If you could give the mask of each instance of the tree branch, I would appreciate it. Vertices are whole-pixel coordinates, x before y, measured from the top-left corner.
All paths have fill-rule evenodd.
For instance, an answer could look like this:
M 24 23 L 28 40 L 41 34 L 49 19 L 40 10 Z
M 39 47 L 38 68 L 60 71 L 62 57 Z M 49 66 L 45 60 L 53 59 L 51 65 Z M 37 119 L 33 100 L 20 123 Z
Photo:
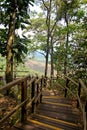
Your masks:
M 46 5 L 44 0 L 42 0 L 43 3 L 47 10 L 48 10 L 48 9 L 47 5 Z

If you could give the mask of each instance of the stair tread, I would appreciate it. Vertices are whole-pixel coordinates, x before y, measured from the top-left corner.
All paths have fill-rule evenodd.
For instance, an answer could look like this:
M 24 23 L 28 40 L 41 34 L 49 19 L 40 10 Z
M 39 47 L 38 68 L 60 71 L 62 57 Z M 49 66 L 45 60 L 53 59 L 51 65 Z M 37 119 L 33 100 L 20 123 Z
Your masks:
M 55 125 L 62 126 L 66 127 L 65 126 L 70 128 L 74 128 L 79 127 L 80 123 L 79 125 L 75 123 L 71 122 L 66 122 L 68 121 L 61 120 L 54 118 L 49 117 L 47 116 L 36 114 L 35 114 L 29 119 L 31 119 L 41 122 L 47 123 L 47 122 L 51 124 L 49 125 Z
M 22 124 L 20 123 L 16 124 L 13 130 L 30 130 L 28 129 L 33 130 L 82 130 L 81 124 L 80 113 L 78 109 L 72 106 L 72 102 L 76 100 L 74 100 L 70 99 L 62 97 L 63 96 L 60 96 L 56 95 L 58 96 L 53 95 L 52 91 L 51 94 L 51 96 L 49 91 L 45 93 L 45 90 L 44 92 L 42 102 L 42 103 L 38 105 L 37 109 L 36 109 L 34 114 L 28 116 L 27 121 Z

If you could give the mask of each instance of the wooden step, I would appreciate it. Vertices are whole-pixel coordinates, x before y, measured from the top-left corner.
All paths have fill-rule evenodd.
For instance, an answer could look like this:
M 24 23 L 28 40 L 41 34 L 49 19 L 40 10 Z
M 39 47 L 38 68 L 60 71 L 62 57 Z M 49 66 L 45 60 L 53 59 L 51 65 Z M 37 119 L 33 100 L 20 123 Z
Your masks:
M 44 91 L 43 100 L 42 98 L 42 103 L 38 105 L 37 109 L 36 109 L 34 114 L 28 116 L 27 121 L 22 124 L 20 123 L 16 124 L 13 128 L 13 130 L 83 130 L 81 126 L 81 120 L 80 113 L 78 109 L 72 106 L 72 100 L 67 98 L 65 98 L 61 96 L 61 97 L 57 95 L 57 96 L 50 94 L 50 92 L 48 91 L 45 93 Z M 46 97 L 45 95 L 46 93 Z
M 58 96 L 43 96 L 43 101 L 42 99 L 43 102 L 47 101 L 57 103 L 62 103 L 72 105 L 72 102 L 73 100 L 66 98 Z M 74 99 L 74 101 L 75 101 L 75 100 Z
M 19 130 L 17 129 L 22 130 L 64 130 L 62 129 L 54 126 L 48 125 L 50 124 L 43 123 L 38 121 L 32 120 L 29 119 L 25 124 L 17 124 L 15 127 L 16 130 Z
M 68 122 L 61 120 L 56 119 L 41 115 L 35 114 L 34 114 L 29 118 L 28 118 L 26 122 L 22 124 L 20 123 L 18 123 L 15 127 L 14 126 L 15 130 L 82 130 L 82 128 L 77 124 Z
M 49 128 L 57 129 L 63 129 L 66 130 L 64 129 L 69 130 L 79 130 L 77 129 L 81 130 L 81 129 L 80 125 L 74 123 L 68 122 L 61 120 L 57 119 L 42 115 L 34 114 L 30 119 L 29 117 L 28 121 L 39 125 L 40 124 L 44 126 L 44 125 L 47 126 L 47 125 L 51 127 Z M 53 128 L 53 127 L 54 127 L 55 128 Z
M 57 104 L 57 105 L 53 103 L 54 104 L 50 104 L 46 102 L 47 103 L 43 103 L 39 105 L 37 111 L 36 109 L 36 113 L 43 115 L 46 115 L 44 116 L 48 115 L 50 117 L 62 120 L 69 121 L 75 123 L 81 122 L 80 121 L 80 113 L 77 109 L 73 109 L 72 107 L 65 105 L 61 104 L 63 105 Z

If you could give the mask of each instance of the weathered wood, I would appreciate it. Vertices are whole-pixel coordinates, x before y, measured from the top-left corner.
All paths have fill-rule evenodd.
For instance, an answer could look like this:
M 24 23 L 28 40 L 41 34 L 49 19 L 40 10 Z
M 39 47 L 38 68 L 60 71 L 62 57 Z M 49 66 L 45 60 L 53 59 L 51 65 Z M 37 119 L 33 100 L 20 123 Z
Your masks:
M 87 95 L 87 88 L 83 81 L 80 79 L 79 80 L 79 81 L 83 89 L 85 94 Z
M 32 83 L 31 92 L 31 100 L 35 95 L 35 79 Z M 31 112 L 34 113 L 34 108 L 35 104 L 33 100 L 32 105 Z
M 81 93 L 81 84 L 79 82 L 78 92 L 78 96 L 79 98 L 77 98 L 77 109 L 79 107 L 79 102 L 81 104 L 80 98 Z M 80 104 L 80 108 L 81 106 Z
M 45 97 L 45 94 L 43 97 L 44 102 L 41 102 L 43 103 L 39 105 L 37 110 L 36 111 L 31 117 L 29 115 L 27 122 L 25 122 L 25 124 L 18 125 L 15 127 L 21 129 L 25 130 L 28 129 L 33 130 L 31 129 L 37 130 L 41 129 L 42 130 L 42 129 L 46 130 L 44 129 L 51 130 L 82 130 L 81 126 L 78 125 L 78 120 L 79 122 L 79 124 L 81 120 L 80 119 L 79 111 L 75 109 L 74 109 L 70 106 L 67 104 L 65 104 L 66 100 L 69 100 L 63 97 L 63 99 L 61 103 L 63 105 L 58 105 L 58 101 L 60 101 L 60 98 L 55 96 L 51 96 L 51 99 L 49 94 L 48 98 L 47 99 L 47 95 L 46 98 Z M 56 101 L 54 105 L 54 102 L 56 97 L 57 104 Z M 50 103 L 46 101 L 49 101 L 47 100 L 50 99 Z M 45 99 L 45 100 L 44 101 L 44 97 Z M 46 94 L 46 91 L 45 92 Z M 70 100 L 69 101 L 70 103 Z
M 31 87 L 30 86 L 32 83 L 36 78 L 37 77 L 33 77 L 30 81 L 28 81 L 27 87 Z
M 83 107 L 79 96 L 78 95 L 77 93 L 77 98 L 79 105 L 80 108 L 83 113 Z
M 83 115 L 83 120 L 84 130 L 87 130 L 87 88 L 83 81 L 81 80 L 83 79 L 79 79 L 79 88 L 80 86 L 79 90 L 80 88 L 79 92 L 80 91 L 78 95 L 79 95 L 80 98 L 81 90 L 82 88 L 83 91 L 83 95 L 85 95 L 82 109 Z M 81 99 L 80 101 L 80 107 L 81 105 Z
M 10 115 L 12 115 L 20 109 L 29 99 L 26 99 L 25 101 L 15 107 L 7 116 L 3 117 L 0 121 L 0 126 L 6 121 L 7 121 L 8 118 L 12 116 Z
M 43 103 L 41 104 L 45 106 L 46 106 L 47 108 L 48 109 L 44 108 L 44 111 L 45 109 L 44 114 L 46 114 L 47 116 L 48 112 L 54 117 L 56 117 L 58 115 L 60 119 L 60 112 L 62 113 L 61 118 L 62 116 L 65 117 L 64 118 L 68 116 L 69 115 L 64 116 L 63 115 L 63 110 L 64 108 L 64 112 L 66 112 L 66 115 L 70 111 L 68 107 L 70 107 L 70 105 L 63 104 L 63 105 L 60 103 L 56 103 L 56 100 L 54 99 L 52 99 L 53 101 L 53 103 L 47 102 L 45 102 L 45 105 L 44 104 L 43 100 L 42 99 L 42 89 L 44 86 L 44 80 L 45 78 L 43 77 L 37 79 L 37 77 L 28 78 L 30 77 L 28 76 L 25 77 L 20 79 L 17 79 L 17 80 L 10 83 L 1 88 L 0 87 L 0 92 L 3 92 L 3 90 L 7 90 L 11 88 L 12 87 L 19 85 L 17 84 L 22 84 L 20 85 L 21 91 L 21 103 L 14 108 L 9 114 L 2 119 L 0 120 L 0 124 L 1 126 L 3 122 L 4 122 L 16 112 L 21 108 L 22 108 L 21 110 L 21 114 L 22 116 L 21 121 L 23 122 L 27 120 L 27 112 L 28 108 L 31 108 L 33 114 L 35 109 L 35 104 L 38 102 Z M 72 91 L 68 88 L 68 82 L 70 81 L 77 86 L 78 86 L 78 82 L 77 84 L 75 81 L 68 77 L 65 78 L 67 79 L 66 86 L 63 86 L 58 83 L 58 87 L 63 88 L 64 88 L 70 92 L 73 96 L 74 98 L 75 96 Z M 83 108 L 80 98 L 80 90 L 81 88 L 78 89 L 77 96 L 81 109 L 83 109 Z M 31 98 L 29 97 L 27 97 L 27 88 L 30 87 L 31 91 Z M 86 118 L 84 112 L 83 111 L 84 118 L 83 116 L 84 120 L 84 129 L 85 127 L 86 122 L 85 118 Z M 80 87 L 82 86 L 83 90 L 85 90 L 87 89 L 84 89 L 84 85 L 83 85 L 82 81 L 80 81 L 80 85 L 81 85 Z M 45 118 L 43 114 L 44 119 L 41 125 L 43 125 L 46 120 L 46 116 Z M 57 78 L 56 77 L 52 77 L 51 80 L 57 80 Z M 69 120 L 70 120 L 71 117 L 70 117 L 68 118 L 66 119 Z M 40 114 L 41 111 L 42 107 L 39 111 Z M 46 77 L 46 81 L 46 83 L 48 79 Z M 67 107 L 67 109 L 65 109 L 65 107 L 66 105 Z M 49 127 L 48 125 L 49 129 L 51 129 L 50 125 Z M 38 119 L 41 118 L 39 115 Z M 57 128 L 54 125 L 55 129 Z M 48 104 L 49 107 L 48 108 L 47 105 Z M 72 109 L 71 113 L 73 111 Z M 57 113 L 54 112 L 57 111 Z M 47 122 L 49 122 L 48 119 Z M 61 110 L 60 108 L 61 106 Z M 51 114 L 50 112 L 51 110 Z M 70 114 L 69 116 L 71 116 Z M 77 130 L 77 128 L 75 129 Z M 86 130 L 85 128 L 84 130 Z M 55 103 L 54 101 L 55 100 Z M 63 109 L 62 108 L 63 106 Z M 74 112 L 73 113 L 74 115 Z
M 42 75 L 41 83 L 40 92 L 41 92 L 42 92 L 42 88 L 43 88 L 44 84 L 44 79 Z M 40 104 L 42 101 L 42 93 L 41 94 L 40 97 Z
M 26 79 L 22 82 L 21 87 L 21 102 L 25 101 L 27 98 L 27 79 Z M 23 122 L 27 120 L 27 114 L 26 107 L 26 103 L 22 106 L 21 113 L 21 122 Z
M 72 79 L 67 76 L 63 76 L 66 78 L 76 85 L 77 86 L 79 86 L 79 84 Z
M 36 79 L 35 84 L 39 83 L 41 81 L 42 77 L 40 78 L 37 77 L 37 81 Z
M 41 88 L 38 88 L 38 90 L 36 93 L 35 88 L 36 84 L 37 84 L 41 87 L 41 83 L 42 77 L 40 78 L 38 78 L 37 82 L 36 79 L 36 77 L 35 77 L 32 79 L 28 76 L 25 77 L 20 79 L 16 79 L 16 80 L 7 84 L 1 88 L 0 87 L 0 92 L 3 92 L 3 90 L 7 90 L 10 89 L 10 88 L 18 85 L 21 89 L 21 103 L 14 108 L 13 109 L 12 111 L 3 118 L 0 120 L 0 126 L 2 126 L 2 124 L 6 121 L 8 121 L 6 120 L 12 116 L 10 115 L 12 115 L 16 112 L 21 108 L 22 108 L 21 111 L 21 120 L 22 122 L 26 121 L 27 117 L 27 109 L 32 106 L 32 112 L 34 112 L 34 106 L 35 108 L 34 104 L 35 98 L 39 100 L 40 96 L 41 96 L 41 92 L 39 92 L 43 89 Z M 27 88 L 30 87 L 31 89 L 31 93 L 32 91 L 31 96 L 31 100 L 30 97 L 27 97 Z M 29 79 L 29 83 L 28 81 Z M 34 82 L 36 81 L 36 83 Z M 20 83 L 20 87 L 19 85 Z
M 31 102 L 27 103 L 26 110 L 28 110 L 32 105 L 33 100 L 34 101 L 36 97 L 35 96 L 29 101 Z M 29 99 L 30 99 L 30 98 L 29 97 Z
M 25 77 L 20 79 L 16 79 L 16 80 L 9 83 L 5 85 L 0 88 L 0 93 L 4 91 L 5 90 L 7 90 L 20 83 L 27 78 L 29 77 L 27 76 Z
M 68 86 L 69 80 L 70 79 L 66 79 L 66 84 L 65 93 L 64 97 L 68 96 L 67 95 L 67 89 L 66 88 L 70 87 Z
M 36 104 L 39 99 L 42 93 L 41 91 L 35 99 L 35 102 Z

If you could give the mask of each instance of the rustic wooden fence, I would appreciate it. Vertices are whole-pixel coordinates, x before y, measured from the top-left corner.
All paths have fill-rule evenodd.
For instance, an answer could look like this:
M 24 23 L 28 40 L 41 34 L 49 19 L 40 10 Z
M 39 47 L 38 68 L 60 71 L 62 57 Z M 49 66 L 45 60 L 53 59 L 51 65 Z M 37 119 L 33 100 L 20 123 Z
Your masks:
M 0 93 L 2 93 L 2 92 L 10 89 L 15 87 L 16 86 L 20 87 L 21 91 L 21 100 L 20 104 L 19 104 L 14 108 L 13 109 L 11 112 L 0 120 L 0 128 L 4 123 L 4 122 L 8 120 L 8 118 L 9 118 L 16 112 L 21 108 L 21 122 L 25 122 L 23 121 L 27 120 L 27 111 L 30 107 L 31 109 L 31 113 L 33 113 L 38 104 L 42 102 L 42 88 L 44 87 L 46 88 L 51 86 L 52 90 L 54 88 L 55 90 L 54 86 L 58 87 L 56 88 L 62 88 L 64 91 L 63 90 L 64 94 L 64 95 L 66 98 L 69 92 L 73 97 L 75 97 L 77 101 L 77 109 L 78 107 L 81 111 L 83 116 L 83 124 L 84 130 L 86 130 L 87 128 L 87 88 L 83 81 L 80 78 L 77 83 L 76 81 L 66 76 L 60 76 L 48 78 L 46 77 L 45 79 L 43 76 L 38 78 L 39 77 L 34 77 L 26 76 L 26 77 L 18 79 L 17 79 L 14 81 L 0 88 Z M 76 89 L 76 93 L 73 93 L 73 92 L 70 87 L 70 84 L 73 84 Z M 62 86 L 59 82 L 60 79 L 63 80 L 63 84 Z M 28 97 L 28 87 L 30 90 L 30 94 Z
M 57 79 L 58 81 L 59 78 L 63 80 L 64 80 L 65 84 L 65 86 L 60 84 L 57 82 L 57 86 L 63 89 L 64 89 L 64 97 L 67 97 L 68 93 L 69 92 L 77 101 L 77 109 L 78 107 L 81 111 L 83 116 L 83 126 L 84 130 L 87 130 L 87 87 L 84 83 L 82 79 L 79 79 L 78 82 L 77 82 L 69 77 L 67 76 L 59 76 L 59 75 L 55 78 L 52 79 L 56 80 Z M 74 92 L 70 89 L 70 84 L 72 83 L 75 87 L 73 88 L 76 88 L 76 93 L 72 93 Z
M 41 103 L 42 99 L 42 93 L 43 81 L 43 77 L 39 78 L 37 77 L 33 77 L 31 78 L 30 76 L 26 76 L 26 77 L 18 79 L 12 82 L 11 82 L 0 88 L 0 93 L 3 93 L 1 92 L 6 91 L 12 88 L 13 87 L 17 86 L 21 88 L 21 103 L 19 104 L 14 108 L 13 109 L 12 111 L 0 120 L 0 129 L 8 119 L 16 112 L 21 108 L 21 122 L 25 121 L 27 118 L 27 108 L 28 110 L 30 106 L 31 108 L 31 113 L 33 113 L 38 103 Z M 28 98 L 28 93 L 27 95 L 28 90 L 29 86 L 31 90 L 30 96 Z M 30 97 L 31 95 L 31 99 Z

